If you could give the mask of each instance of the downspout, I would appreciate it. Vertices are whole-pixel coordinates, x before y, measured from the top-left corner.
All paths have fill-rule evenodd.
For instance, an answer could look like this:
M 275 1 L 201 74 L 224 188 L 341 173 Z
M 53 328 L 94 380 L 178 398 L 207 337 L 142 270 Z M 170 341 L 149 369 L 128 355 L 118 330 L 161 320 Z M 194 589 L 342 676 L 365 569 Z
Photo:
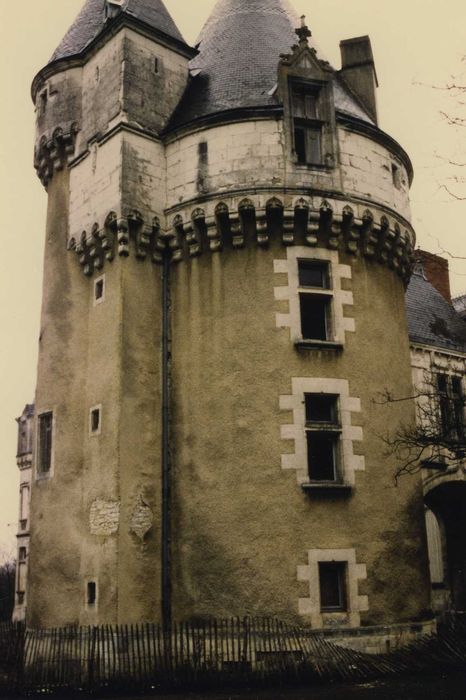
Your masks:
M 162 601 L 162 624 L 165 638 L 171 639 L 172 615 L 171 586 L 171 473 L 170 450 L 170 368 L 171 352 L 170 321 L 170 274 L 171 252 L 168 247 L 163 250 L 162 283 L 162 535 L 162 569 L 161 573 Z

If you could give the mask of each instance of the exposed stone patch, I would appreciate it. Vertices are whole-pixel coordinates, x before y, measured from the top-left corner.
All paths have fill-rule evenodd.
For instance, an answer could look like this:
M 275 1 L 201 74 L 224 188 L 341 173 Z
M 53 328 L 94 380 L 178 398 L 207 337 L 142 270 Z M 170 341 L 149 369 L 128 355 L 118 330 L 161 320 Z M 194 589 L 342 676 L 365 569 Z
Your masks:
M 140 495 L 137 503 L 133 511 L 131 521 L 130 530 L 142 541 L 152 528 L 153 524 L 153 512 L 144 500 L 142 496 Z
M 91 506 L 90 513 L 90 530 L 91 534 L 101 536 L 108 536 L 118 532 L 120 515 L 120 503 L 115 501 L 106 501 L 102 499 L 96 499 Z

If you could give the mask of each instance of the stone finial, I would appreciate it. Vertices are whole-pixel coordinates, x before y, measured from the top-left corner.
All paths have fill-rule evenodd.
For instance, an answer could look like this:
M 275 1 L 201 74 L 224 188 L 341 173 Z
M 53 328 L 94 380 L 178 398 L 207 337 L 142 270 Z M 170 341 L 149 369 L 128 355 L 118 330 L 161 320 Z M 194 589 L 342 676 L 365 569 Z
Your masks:
M 308 39 L 313 35 L 306 23 L 306 16 L 302 14 L 301 19 L 301 26 L 295 30 L 295 32 L 299 38 L 299 42 L 300 46 L 308 46 Z

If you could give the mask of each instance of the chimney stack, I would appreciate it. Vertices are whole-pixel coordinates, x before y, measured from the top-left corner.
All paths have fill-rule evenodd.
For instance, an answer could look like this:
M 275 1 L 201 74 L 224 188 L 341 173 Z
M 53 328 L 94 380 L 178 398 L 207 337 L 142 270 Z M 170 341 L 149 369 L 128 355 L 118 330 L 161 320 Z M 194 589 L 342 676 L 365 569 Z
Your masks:
M 368 35 L 341 41 L 340 44 L 342 67 L 339 73 L 352 91 L 360 100 L 376 124 L 378 123 L 376 96 L 376 90 L 378 83 L 370 39 Z
M 432 253 L 418 249 L 416 252 L 416 259 L 421 261 L 425 277 L 448 302 L 452 305 L 449 270 L 449 264 L 448 260 Z

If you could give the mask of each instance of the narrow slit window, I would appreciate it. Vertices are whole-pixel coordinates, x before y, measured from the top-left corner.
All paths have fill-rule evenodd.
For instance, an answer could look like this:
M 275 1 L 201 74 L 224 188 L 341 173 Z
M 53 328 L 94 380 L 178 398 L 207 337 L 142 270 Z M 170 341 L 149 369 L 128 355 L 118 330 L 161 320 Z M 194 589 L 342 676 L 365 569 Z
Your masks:
M 319 579 L 321 612 L 346 612 L 348 608 L 346 578 L 347 562 L 319 562 Z
M 101 427 L 101 412 L 100 408 L 93 408 L 90 413 L 90 429 L 91 433 L 95 434 L 99 432 Z
M 92 606 L 96 604 L 97 594 L 97 587 L 95 582 L 92 581 L 87 583 L 87 605 Z
M 39 416 L 39 429 L 38 462 L 38 472 L 43 474 L 50 472 L 52 459 L 53 420 L 53 412 L 48 412 Z
M 159 74 L 160 72 L 160 60 L 158 57 L 154 57 L 153 64 L 153 69 L 155 74 Z

